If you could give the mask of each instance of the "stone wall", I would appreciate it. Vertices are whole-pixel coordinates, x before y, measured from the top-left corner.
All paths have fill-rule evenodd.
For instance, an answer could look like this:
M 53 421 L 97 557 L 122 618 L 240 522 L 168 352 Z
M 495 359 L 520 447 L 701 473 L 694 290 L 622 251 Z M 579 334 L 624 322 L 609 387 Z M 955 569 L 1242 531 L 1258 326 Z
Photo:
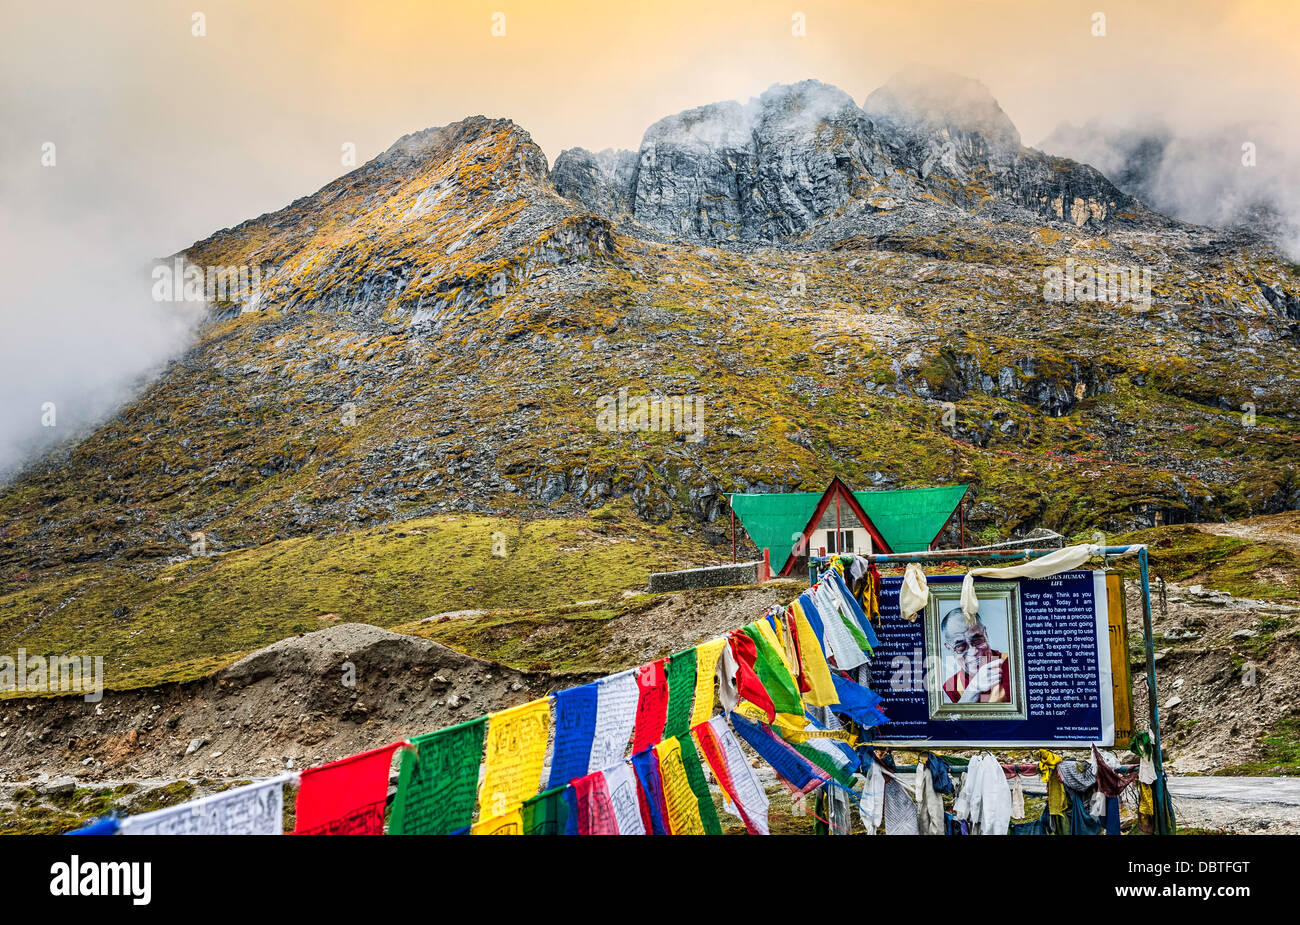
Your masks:
M 711 587 L 752 584 L 757 583 L 761 562 L 753 561 L 663 573 L 654 573 L 649 576 L 648 592 L 653 593 L 688 590 Z

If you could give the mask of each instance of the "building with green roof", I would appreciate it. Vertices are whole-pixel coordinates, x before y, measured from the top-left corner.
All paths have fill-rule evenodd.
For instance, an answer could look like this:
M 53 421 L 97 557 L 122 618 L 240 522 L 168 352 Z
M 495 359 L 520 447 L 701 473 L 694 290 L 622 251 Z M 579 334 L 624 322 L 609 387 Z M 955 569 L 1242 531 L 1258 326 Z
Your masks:
M 836 476 L 824 492 L 760 493 L 733 493 L 729 498 L 734 515 L 759 550 L 769 550 L 772 570 L 779 575 L 792 574 L 811 554 L 846 553 L 902 553 L 928 550 L 959 509 L 970 486 L 960 485 L 888 490 L 852 491 Z

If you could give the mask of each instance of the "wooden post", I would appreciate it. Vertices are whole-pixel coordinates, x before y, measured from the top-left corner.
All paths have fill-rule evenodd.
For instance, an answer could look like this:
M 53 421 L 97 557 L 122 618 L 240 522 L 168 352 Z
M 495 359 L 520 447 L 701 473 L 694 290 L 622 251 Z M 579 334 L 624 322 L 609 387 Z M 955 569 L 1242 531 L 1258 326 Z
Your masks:
M 965 548 L 964 521 L 964 496 L 959 505 L 959 548 Z
M 736 562 L 737 553 L 736 540 L 736 520 L 734 508 L 731 511 L 731 529 L 732 551 L 732 564 Z
M 836 520 L 835 543 L 834 554 L 842 552 L 841 526 L 840 515 L 840 492 L 837 487 L 836 494 Z

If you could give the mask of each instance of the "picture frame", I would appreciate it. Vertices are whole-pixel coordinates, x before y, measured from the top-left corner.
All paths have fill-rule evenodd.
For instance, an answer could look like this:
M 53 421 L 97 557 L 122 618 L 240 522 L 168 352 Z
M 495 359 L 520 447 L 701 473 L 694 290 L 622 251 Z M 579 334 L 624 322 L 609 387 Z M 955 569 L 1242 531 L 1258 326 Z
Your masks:
M 924 617 L 928 659 L 926 685 L 931 720 L 1025 720 L 1026 716 L 1024 645 L 1018 582 L 976 582 L 975 589 L 980 605 L 977 624 L 968 626 L 961 610 L 961 584 L 932 585 Z

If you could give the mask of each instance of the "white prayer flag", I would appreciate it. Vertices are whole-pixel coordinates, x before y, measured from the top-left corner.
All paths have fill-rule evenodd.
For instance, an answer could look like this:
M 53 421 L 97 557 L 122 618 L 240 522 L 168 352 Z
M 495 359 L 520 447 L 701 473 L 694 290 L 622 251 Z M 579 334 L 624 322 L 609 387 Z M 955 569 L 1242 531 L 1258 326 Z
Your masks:
M 634 729 L 639 695 L 639 690 L 633 670 L 629 670 L 598 680 L 596 716 L 591 753 L 589 758 L 588 773 L 604 770 L 622 762 Z
M 283 830 L 283 784 L 293 778 L 293 774 L 286 774 L 174 806 L 122 819 L 119 831 L 124 835 L 280 835 Z
M 716 716 L 709 720 L 720 746 L 740 807 L 758 832 L 764 835 L 769 835 L 768 813 L 770 801 L 757 775 L 747 759 L 734 732 L 723 716 Z
M 617 764 L 604 770 L 604 776 L 614 810 L 616 822 L 620 835 L 646 835 L 640 812 L 636 781 L 631 767 L 623 760 Z

